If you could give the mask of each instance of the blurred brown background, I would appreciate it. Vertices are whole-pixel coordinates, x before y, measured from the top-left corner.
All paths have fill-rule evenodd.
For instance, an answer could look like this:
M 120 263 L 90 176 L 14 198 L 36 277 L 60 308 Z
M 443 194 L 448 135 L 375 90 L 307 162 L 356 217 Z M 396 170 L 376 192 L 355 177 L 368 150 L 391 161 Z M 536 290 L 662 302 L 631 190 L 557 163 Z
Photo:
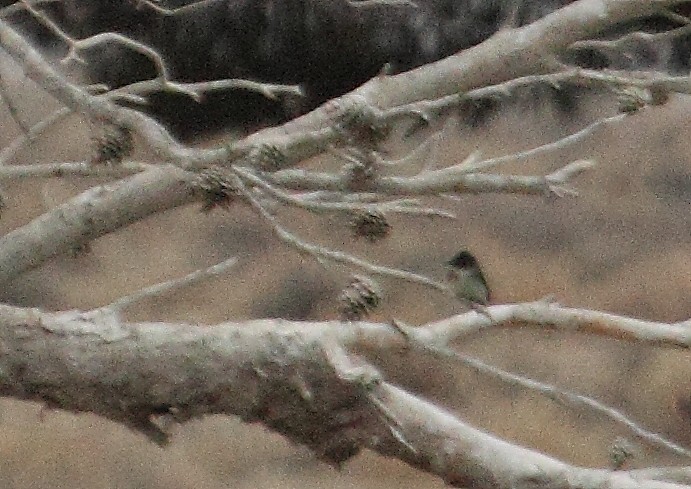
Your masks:
M 503 195 L 469 195 L 444 203 L 459 216 L 456 221 L 394 216 L 392 236 L 377 245 L 353 240 L 342 217 L 306 216 L 290 210 L 278 213 L 284 224 L 302 238 L 343 249 L 377 262 L 442 278 L 442 262 L 464 246 L 479 256 L 498 302 L 529 301 L 553 294 L 561 303 L 661 321 L 678 321 L 691 317 L 691 98 L 674 96 L 666 106 L 643 110 L 567 149 L 500 171 L 544 175 L 575 158 L 596 158 L 599 165 L 574 182 L 581 197 L 560 199 Z M 336 265 L 328 270 L 276 242 L 267 226 L 241 205 L 203 215 L 195 205 L 162 214 L 94 242 L 90 254 L 60 257 L 0 290 L 0 301 L 54 310 L 97 307 L 144 286 L 177 277 L 235 255 L 240 262 L 224 277 L 137 307 L 128 314 L 131 320 L 162 320 L 211 324 L 254 317 L 336 318 L 338 293 L 350 274 Z M 339 472 L 314 460 L 310 453 L 257 426 L 244 425 L 234 418 L 214 417 L 177 428 L 171 447 L 159 449 L 137 434 L 94 416 L 42 410 L 40 405 L 1 400 L 0 486 L 10 488 L 113 488 L 396 487 L 404 482 L 419 487 L 443 487 L 439 480 L 370 453 L 361 454 Z M 691 447 L 691 353 L 552 331 L 514 329 L 483 333 L 458 347 L 495 365 L 593 397 L 622 410 L 647 427 Z M 404 354 L 374 360 L 393 381 L 443 405 L 466 420 L 497 435 L 577 464 L 605 468 L 613 440 L 629 432 L 589 411 L 561 407 L 532 392 L 513 388 L 454 365 Z M 477 128 L 455 125 L 446 134 L 438 165 L 455 164 L 477 148 L 486 157 L 527 149 L 574 132 L 598 117 L 617 113 L 613 97 L 584 98 L 577 113 L 560 115 L 547 100 L 513 104 Z M 99 181 L 87 179 L 58 181 L 31 180 L 5 184 L 7 207 L 0 221 L 0 232 L 5 233 Z M 463 310 L 438 293 L 403 283 L 383 279 L 386 301 L 373 319 L 398 318 L 417 325 Z M 89 127 L 75 116 L 58 125 L 15 158 L 13 164 L 79 160 L 89 156 Z M 23 89 L 15 98 L 25 122 L 36 123 L 55 105 L 15 74 Z M 644 443 L 637 443 L 639 454 L 632 466 L 661 464 L 688 465 L 688 461 Z M 20 133 L 3 106 L 0 143 L 3 148 Z M 396 140 L 386 147 L 393 159 L 404 154 L 430 132 L 403 142 Z M 198 143 L 206 146 L 222 140 L 220 136 Z

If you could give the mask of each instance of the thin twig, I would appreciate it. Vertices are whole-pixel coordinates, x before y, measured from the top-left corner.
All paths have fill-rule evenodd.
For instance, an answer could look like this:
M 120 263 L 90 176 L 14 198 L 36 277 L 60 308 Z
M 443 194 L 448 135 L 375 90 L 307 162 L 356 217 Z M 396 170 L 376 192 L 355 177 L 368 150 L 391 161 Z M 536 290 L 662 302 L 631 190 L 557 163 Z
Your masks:
M 314 257 L 318 260 L 328 260 L 362 269 L 372 274 L 400 279 L 426 286 L 445 293 L 449 294 L 448 289 L 445 285 L 423 276 L 410 272 L 374 264 L 341 251 L 336 251 L 302 241 L 294 235 L 282 227 L 275 217 L 270 213 L 264 207 L 247 188 L 238 177 L 238 189 L 244 196 L 256 212 L 270 224 L 275 235 L 283 242 L 304 253 Z
M 630 33 L 613 40 L 590 40 L 578 41 L 571 45 L 569 49 L 581 49 L 585 48 L 596 49 L 605 52 L 613 52 L 617 54 L 621 53 L 626 45 L 636 41 L 640 41 L 652 44 L 664 40 L 674 39 L 691 33 L 691 24 L 687 24 L 681 27 L 658 33 L 648 33 L 639 31 Z
M 453 214 L 440 209 L 421 207 L 416 199 L 399 199 L 391 201 L 363 203 L 353 202 L 323 202 L 304 199 L 290 194 L 270 184 L 265 180 L 248 169 L 238 166 L 232 166 L 236 174 L 268 192 L 271 196 L 283 203 L 310 211 L 317 212 L 345 212 L 349 213 L 369 211 L 373 209 L 395 213 L 436 217 L 455 218 Z
M 199 7 L 201 5 L 215 1 L 213 0 L 199 0 L 194 2 L 174 9 L 164 8 L 158 5 L 154 1 L 146 0 L 136 0 L 138 4 L 136 7 L 140 9 L 146 7 L 162 16 L 174 16 Z
M 120 178 L 142 172 L 152 167 L 152 164 L 142 162 L 126 161 L 117 164 L 109 165 L 103 165 L 93 164 L 87 160 L 80 162 L 70 162 L 39 164 L 13 165 L 0 166 L 0 181 L 5 180 L 16 180 L 30 178 L 55 178 L 78 177 L 111 177 Z
M 217 91 L 233 89 L 253 91 L 261 94 L 271 100 L 276 100 L 283 96 L 289 96 L 300 98 L 305 96 L 304 89 L 298 85 L 289 85 L 265 83 L 242 79 L 227 79 L 188 83 L 170 81 L 164 85 L 157 79 L 136 82 L 108 92 L 107 96 L 112 99 L 122 98 L 126 96 L 145 95 L 166 90 L 178 92 L 185 94 L 195 94 L 195 99 L 200 101 L 203 94 Z
M 7 88 L 4 82 L 4 77 L 0 75 L 0 101 L 4 102 L 8 109 L 12 118 L 22 131 L 25 135 L 29 132 L 29 128 L 23 120 L 19 116 L 20 111 L 15 105 L 12 99 L 8 96 L 7 92 Z
M 478 359 L 460 353 L 449 348 L 433 345 L 418 339 L 406 329 L 407 337 L 425 350 L 437 356 L 453 359 L 475 370 L 480 373 L 494 377 L 510 385 L 536 391 L 561 405 L 568 406 L 587 407 L 626 427 L 638 437 L 654 445 L 660 446 L 678 455 L 691 458 L 691 451 L 669 440 L 658 434 L 644 428 L 623 413 L 590 397 L 570 392 L 560 388 L 516 374 L 488 364 Z
M 626 114 L 620 114 L 598 120 L 590 124 L 586 127 L 574 133 L 552 142 L 527 150 L 494 158 L 483 160 L 464 168 L 465 172 L 473 172 L 484 171 L 502 164 L 513 162 L 522 161 L 535 156 L 556 151 L 567 147 L 571 145 L 584 140 L 599 129 L 609 125 L 621 122 L 627 117 Z
M 28 143 L 32 141 L 43 132 L 64 118 L 73 113 L 72 109 L 66 108 L 61 108 L 49 116 L 29 128 L 29 130 L 21 134 L 0 152 L 0 166 L 7 165 L 13 156 Z
M 212 277 L 220 275 L 236 264 L 238 260 L 235 256 L 205 269 L 199 269 L 183 277 L 164 282 L 159 283 L 142 289 L 129 295 L 120 298 L 108 305 L 97 310 L 107 312 L 117 315 L 121 314 L 123 310 L 143 300 L 154 298 L 176 291 L 195 284 Z
M 502 193 L 532 195 L 543 195 L 554 191 L 553 183 L 558 180 L 561 184 L 565 183 L 564 176 L 571 178 L 577 176 L 588 166 L 592 166 L 592 161 L 586 164 L 582 159 L 578 163 L 570 162 L 563 167 L 550 174 L 542 176 L 508 174 L 468 173 L 464 165 L 449 167 L 418 174 L 412 177 L 394 176 L 378 176 L 362 183 L 361 191 L 392 195 L 436 195 L 448 193 Z M 290 169 L 264 175 L 268 181 L 283 188 L 305 190 L 323 190 L 338 191 L 348 188 L 350 180 L 347 173 L 338 174 L 308 171 L 300 169 Z

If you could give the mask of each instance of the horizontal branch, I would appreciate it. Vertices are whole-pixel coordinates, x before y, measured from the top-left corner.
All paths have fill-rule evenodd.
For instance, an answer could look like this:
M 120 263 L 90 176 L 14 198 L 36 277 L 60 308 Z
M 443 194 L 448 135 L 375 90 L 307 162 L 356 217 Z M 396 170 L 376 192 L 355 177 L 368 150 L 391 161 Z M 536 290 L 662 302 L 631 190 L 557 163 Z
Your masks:
M 413 330 L 425 344 L 431 342 L 439 346 L 445 346 L 452 342 L 491 327 L 511 327 L 517 325 L 579 332 L 622 340 L 640 342 L 669 347 L 691 349 L 691 319 L 676 323 L 664 323 L 637 319 L 584 309 L 562 307 L 555 303 L 543 301 L 528 303 L 491 306 L 487 308 L 492 320 L 482 314 L 457 316 Z
M 374 176 L 370 179 L 359 183 L 358 191 L 373 192 L 392 195 L 437 195 L 443 193 L 508 193 L 530 195 L 546 195 L 554 192 L 569 180 L 577 176 L 594 165 L 593 161 L 579 160 L 567 164 L 562 168 L 551 174 L 544 176 L 533 176 L 480 173 L 470 173 L 461 167 L 450 167 L 424 172 L 412 177 L 386 176 Z M 351 180 L 350 175 L 308 171 L 300 169 L 289 169 L 265 175 L 266 180 L 283 187 L 298 190 L 347 190 Z
M 323 461 L 340 465 L 366 447 L 441 477 L 449 484 L 459 487 L 497 488 L 536 487 L 592 488 L 596 487 L 666 489 L 690 487 L 666 482 L 660 473 L 649 479 L 637 472 L 635 480 L 626 470 L 615 471 L 574 467 L 537 452 L 504 441 L 471 426 L 437 406 L 386 382 L 378 371 L 364 361 L 347 353 L 344 348 L 360 345 L 398 351 L 405 343 L 405 334 L 387 324 L 261 320 L 205 326 L 163 323 L 122 323 L 106 311 L 51 313 L 0 305 L 0 340 L 5 352 L 0 358 L 0 395 L 42 402 L 51 407 L 76 412 L 92 412 L 123 424 L 162 444 L 169 438 L 160 426 L 172 420 L 181 423 L 210 414 L 236 415 L 249 422 L 259 422 L 297 443 L 310 447 Z M 492 315 L 502 319 L 512 310 L 519 316 L 535 304 L 490 307 Z M 470 322 L 488 321 L 484 315 L 469 313 L 461 317 Z M 569 311 L 552 305 L 552 316 L 568 316 Z M 537 322 L 539 307 L 531 318 Z M 606 316 L 592 311 L 586 314 Z
M 81 246 L 92 240 L 156 213 L 201 199 L 200 194 L 193 191 L 193 173 L 184 171 L 173 165 L 151 165 L 148 170 L 123 180 L 89 190 L 0 238 L 0 283 L 7 282 L 25 271 L 39 266 L 50 258 Z M 446 192 L 497 192 L 545 195 L 552 193 L 559 195 L 571 191 L 563 184 L 590 166 L 590 161 L 576 161 L 547 176 L 514 176 L 482 174 L 466 174 L 460 169 L 444 169 L 426 172 L 415 177 L 381 177 L 373 179 L 363 190 L 380 194 L 433 195 Z M 31 175 L 37 176 L 60 175 L 62 171 L 72 175 L 126 174 L 144 167 L 135 162 L 109 167 L 88 166 L 83 163 L 64 163 L 53 165 L 41 165 L 33 169 L 29 166 L 0 168 L 0 179 Z M 292 170 L 263 174 L 266 181 L 290 189 L 313 190 L 347 190 L 349 179 L 347 174 L 338 175 Z

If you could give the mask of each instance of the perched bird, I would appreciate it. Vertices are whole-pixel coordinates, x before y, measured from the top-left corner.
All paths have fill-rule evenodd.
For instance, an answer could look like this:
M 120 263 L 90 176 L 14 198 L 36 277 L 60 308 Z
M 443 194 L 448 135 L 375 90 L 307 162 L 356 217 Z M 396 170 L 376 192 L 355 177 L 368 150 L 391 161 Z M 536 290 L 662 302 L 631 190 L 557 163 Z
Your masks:
M 484 306 L 488 304 L 490 299 L 490 292 L 485 278 L 475 257 L 468 251 L 462 250 L 446 263 L 448 267 L 447 279 L 454 294 L 461 301 L 468 302 L 472 305 L 479 305 Z

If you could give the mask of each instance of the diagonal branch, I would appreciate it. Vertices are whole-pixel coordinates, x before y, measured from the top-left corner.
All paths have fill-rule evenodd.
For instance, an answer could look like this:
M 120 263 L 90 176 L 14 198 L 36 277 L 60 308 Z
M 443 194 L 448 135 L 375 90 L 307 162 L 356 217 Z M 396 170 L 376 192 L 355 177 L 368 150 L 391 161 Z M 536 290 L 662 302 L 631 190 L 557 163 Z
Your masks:
M 251 194 L 241 181 L 238 181 L 239 190 L 255 211 L 265 220 L 269 223 L 275 235 L 282 241 L 300 252 L 313 256 L 318 260 L 327 260 L 359 268 L 369 273 L 404 280 L 426 286 L 450 295 L 448 288 L 443 284 L 421 275 L 403 270 L 387 267 L 371 263 L 366 260 L 353 256 L 341 251 L 336 251 L 303 241 L 282 227 L 275 217 Z
M 199 269 L 182 277 L 150 286 L 123 297 L 97 310 L 97 311 L 112 314 L 119 316 L 125 310 L 135 304 L 143 300 L 147 300 L 158 297 L 185 288 L 226 272 L 226 271 L 237 263 L 237 257 L 232 257 L 205 269 Z
M 493 377 L 512 386 L 517 386 L 535 391 L 555 402 L 564 406 L 587 408 L 626 427 L 636 436 L 649 443 L 663 448 L 677 455 L 691 458 L 691 450 L 679 445 L 657 433 L 650 431 L 620 411 L 590 397 L 576 393 L 508 371 L 486 363 L 478 359 L 458 352 L 450 348 L 414 342 L 414 346 L 420 346 L 423 350 L 444 358 L 450 358 L 463 365 L 485 375 Z M 414 340 L 415 336 L 408 328 L 402 329 L 407 338 Z M 402 328 L 401 324 L 396 326 Z
M 191 174 L 171 165 L 157 166 L 124 180 L 92 188 L 63 204 L 50 210 L 27 224 L 0 237 L 0 283 L 6 283 L 26 271 L 40 266 L 47 260 L 92 240 L 162 211 L 192 202 L 197 199 L 190 184 Z

